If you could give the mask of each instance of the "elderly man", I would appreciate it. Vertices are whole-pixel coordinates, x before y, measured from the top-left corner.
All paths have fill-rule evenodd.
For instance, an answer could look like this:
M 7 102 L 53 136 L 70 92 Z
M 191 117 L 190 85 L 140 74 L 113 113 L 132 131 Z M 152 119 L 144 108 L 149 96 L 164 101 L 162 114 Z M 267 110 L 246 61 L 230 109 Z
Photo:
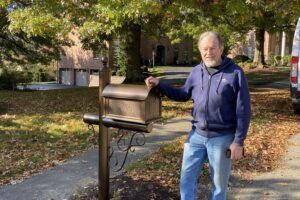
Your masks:
M 249 91 L 246 79 L 243 70 L 229 58 L 222 56 L 224 45 L 222 40 L 219 34 L 215 32 L 206 32 L 200 35 L 198 43 L 198 47 L 203 61 L 193 69 L 182 88 L 174 88 L 164 83 L 153 77 L 149 77 L 144 81 L 149 88 L 158 87 L 167 97 L 176 101 L 186 101 L 192 98 L 193 102 L 192 119 L 192 128 L 184 145 L 184 149 L 180 181 L 180 192 L 182 200 L 191 200 L 196 199 L 197 187 L 197 180 L 206 160 L 209 162 L 212 184 L 212 200 L 222 200 L 226 199 L 227 187 L 232 164 L 232 160 L 240 159 L 243 154 L 243 146 L 247 133 L 251 116 Z

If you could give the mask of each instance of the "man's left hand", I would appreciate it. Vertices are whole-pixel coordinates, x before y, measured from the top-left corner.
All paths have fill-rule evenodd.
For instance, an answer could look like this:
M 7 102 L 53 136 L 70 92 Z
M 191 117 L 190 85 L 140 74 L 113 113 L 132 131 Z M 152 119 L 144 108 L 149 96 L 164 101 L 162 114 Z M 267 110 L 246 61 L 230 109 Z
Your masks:
M 240 145 L 236 143 L 233 143 L 230 145 L 231 157 L 230 156 L 231 160 L 237 160 L 241 158 L 242 158 L 243 154 L 243 146 L 240 146 Z

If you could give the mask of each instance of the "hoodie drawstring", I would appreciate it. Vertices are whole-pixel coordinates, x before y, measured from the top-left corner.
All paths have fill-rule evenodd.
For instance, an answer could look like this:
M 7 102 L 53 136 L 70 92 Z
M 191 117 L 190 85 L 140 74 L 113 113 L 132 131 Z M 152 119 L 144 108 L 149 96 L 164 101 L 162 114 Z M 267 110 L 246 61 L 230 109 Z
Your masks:
M 202 71 L 201 76 L 201 88 L 203 91 L 203 69 L 201 67 L 201 73 Z
M 218 85 L 216 91 L 217 95 L 218 94 L 218 90 L 223 77 L 224 72 L 222 70 L 220 79 L 218 83 Z

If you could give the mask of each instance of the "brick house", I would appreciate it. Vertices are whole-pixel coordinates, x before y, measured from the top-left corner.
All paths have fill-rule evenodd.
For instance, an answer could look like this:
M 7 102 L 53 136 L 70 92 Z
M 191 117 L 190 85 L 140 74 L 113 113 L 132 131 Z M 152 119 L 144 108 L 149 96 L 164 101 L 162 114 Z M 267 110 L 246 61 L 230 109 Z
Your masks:
M 73 41 L 74 45 L 70 47 L 64 47 L 65 55 L 61 57 L 61 58 L 58 62 L 57 70 L 58 72 L 58 81 L 60 84 L 69 85 L 86 86 L 93 82 L 97 79 L 99 72 L 99 68 L 102 64 L 100 60 L 94 59 L 93 51 L 87 51 L 82 49 L 82 45 L 76 32 L 72 31 L 69 35 L 70 39 Z
M 70 38 L 75 42 L 73 46 L 64 48 L 65 52 L 65 56 L 62 56 L 60 61 L 58 61 L 57 70 L 58 71 L 57 78 L 60 84 L 84 86 L 96 86 L 98 83 L 98 78 L 99 68 L 102 64 L 100 60 L 95 58 L 92 51 L 83 50 L 81 43 L 76 32 L 72 31 L 70 34 Z M 171 44 L 169 37 L 161 37 L 159 40 L 152 37 L 142 35 L 141 40 L 141 47 L 140 51 L 142 60 L 142 64 L 148 65 L 152 65 L 154 60 L 154 65 L 188 65 L 192 64 L 193 52 L 193 46 L 192 41 L 184 40 L 178 44 Z M 265 32 L 264 52 L 266 61 L 272 57 L 270 56 L 278 55 L 282 56 L 291 54 L 293 37 L 293 32 L 284 33 L 284 32 L 272 34 Z M 255 31 L 250 31 L 247 36 L 245 42 L 239 44 L 230 52 L 229 56 L 233 57 L 236 55 L 246 55 L 252 59 L 254 58 L 255 42 Z M 109 59 L 109 66 L 113 68 L 113 60 Z M 113 52 L 110 52 L 109 58 L 113 58 Z
M 291 54 L 293 39 L 293 32 L 279 32 L 272 34 L 267 33 L 269 32 L 265 32 L 264 50 L 265 60 L 271 59 L 271 56 L 277 55 L 282 56 Z M 245 55 L 252 59 L 254 58 L 255 44 L 255 31 L 253 30 L 248 33 L 246 39 L 247 40 L 243 43 L 238 44 L 230 53 L 230 57 L 233 57 L 237 55 Z
M 57 79 L 60 84 L 70 85 L 87 86 L 96 86 L 98 82 L 99 67 L 102 65 L 101 61 L 96 59 L 92 51 L 83 50 L 82 45 L 76 32 L 77 31 L 72 31 L 69 37 L 74 43 L 74 45 L 70 47 L 64 47 L 65 53 L 58 62 L 57 69 L 58 73 L 57 75 Z M 140 51 L 142 60 L 142 64 L 151 65 L 153 64 L 153 57 L 156 65 L 170 65 L 179 64 L 184 65 L 192 63 L 192 52 L 193 50 L 192 41 L 187 40 L 183 40 L 181 43 L 173 45 L 168 37 L 163 37 L 158 40 L 150 37 L 142 36 L 141 39 L 141 47 Z M 112 51 L 110 51 L 109 60 L 109 66 L 112 67 L 114 62 L 113 59 L 114 56 Z M 118 42 L 114 42 L 114 44 Z
M 142 34 L 141 41 L 141 56 L 144 62 L 147 63 L 153 63 L 153 57 L 155 61 L 155 65 L 190 65 L 192 64 L 193 52 L 193 46 L 192 41 L 185 39 L 181 42 L 177 44 L 171 44 L 170 38 L 166 37 L 162 37 L 158 40 L 150 37 L 148 36 L 143 36 Z

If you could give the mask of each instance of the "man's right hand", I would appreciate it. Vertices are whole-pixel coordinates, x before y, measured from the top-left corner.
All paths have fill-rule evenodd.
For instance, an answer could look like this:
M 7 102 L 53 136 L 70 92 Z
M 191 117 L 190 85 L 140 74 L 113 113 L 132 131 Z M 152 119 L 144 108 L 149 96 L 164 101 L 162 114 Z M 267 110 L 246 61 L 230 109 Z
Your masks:
M 150 89 L 158 85 L 159 84 L 159 80 L 157 78 L 150 76 L 149 77 L 145 79 L 145 82 L 148 88 L 150 88 Z

